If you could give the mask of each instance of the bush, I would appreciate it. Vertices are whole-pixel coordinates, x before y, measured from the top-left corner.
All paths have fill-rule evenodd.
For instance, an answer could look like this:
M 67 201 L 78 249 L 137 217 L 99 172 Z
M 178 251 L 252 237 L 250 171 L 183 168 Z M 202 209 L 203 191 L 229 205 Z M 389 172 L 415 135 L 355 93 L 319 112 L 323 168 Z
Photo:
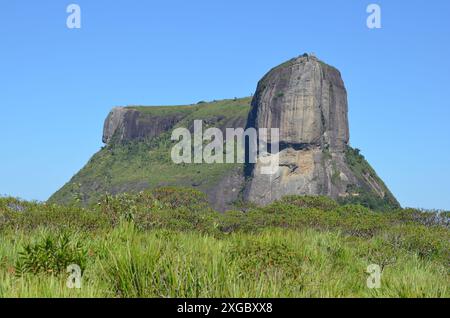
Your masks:
M 219 222 L 217 213 L 211 210 L 205 210 L 193 211 L 187 208 L 183 208 L 170 209 L 166 208 L 159 210 L 155 210 L 145 213 L 138 213 L 134 221 L 138 228 L 142 230 L 161 229 L 167 229 L 181 231 L 198 231 L 204 233 L 215 234 L 219 234 Z
M 43 228 L 47 231 L 62 230 L 69 231 L 94 232 L 101 230 L 109 231 L 124 222 L 133 224 L 138 231 L 165 230 L 181 232 L 193 231 L 221 238 L 234 232 L 241 233 L 260 233 L 267 229 L 278 228 L 302 231 L 309 229 L 321 231 L 332 231 L 353 239 L 370 241 L 381 237 L 388 247 L 416 254 L 423 259 L 431 259 L 448 264 L 450 260 L 449 250 L 448 212 L 430 212 L 414 209 L 395 209 L 388 212 L 377 212 L 358 204 L 340 205 L 329 198 L 317 196 L 289 196 L 264 207 L 246 207 L 245 211 L 230 211 L 220 214 L 210 208 L 205 194 L 190 188 L 163 187 L 135 194 L 106 195 L 98 204 L 86 208 L 29 202 L 8 198 L 0 199 L 0 232 L 5 233 L 20 230 L 27 232 Z M 28 247 L 26 253 L 37 255 L 39 249 L 38 245 Z M 47 247 L 55 248 L 56 243 Z M 389 263 L 389 258 L 381 263 Z M 30 267 L 40 268 L 37 264 Z M 41 246 L 41 252 L 46 249 Z
M 315 208 L 320 209 L 326 211 L 330 211 L 335 209 L 339 207 L 339 206 L 335 201 L 330 198 L 322 196 L 304 196 L 292 195 L 284 197 L 281 201 L 298 207 L 305 208 Z
M 446 262 L 450 265 L 450 248 L 449 250 L 450 235 L 449 231 L 443 228 L 429 228 L 422 225 L 412 224 L 403 224 L 392 228 L 387 233 L 388 240 L 396 247 L 404 249 L 409 252 L 417 254 L 421 259 L 437 259 Z
M 241 270 L 243 275 L 247 275 L 259 277 L 262 274 L 272 274 L 277 270 L 279 275 L 285 275 L 291 278 L 297 277 L 301 274 L 300 270 L 303 260 L 300 251 L 293 248 L 289 242 L 265 240 L 257 235 L 254 239 L 239 240 L 237 244 L 233 245 L 229 253 L 230 262 L 236 262 Z
M 22 275 L 26 273 L 31 273 L 35 274 L 40 273 L 45 273 L 55 275 L 66 271 L 67 267 L 72 264 L 77 264 L 83 271 L 86 261 L 86 252 L 81 242 L 76 239 L 72 236 L 66 233 L 61 234 L 56 236 L 51 234 L 46 235 L 37 242 L 25 245 L 22 252 L 19 255 L 15 268 L 17 274 Z
M 107 218 L 112 226 L 116 226 L 123 219 L 127 221 L 131 221 L 133 220 L 138 209 L 138 204 L 144 206 L 145 206 L 145 198 L 143 193 L 136 195 L 128 194 L 120 194 L 116 196 L 112 196 L 108 194 L 104 196 L 102 200 L 99 203 L 100 210 L 102 214 Z
M 167 207 L 171 208 L 184 207 L 195 210 L 207 208 L 209 206 L 206 194 L 191 188 L 164 187 L 154 189 L 150 192 L 154 199 L 156 199 Z
M 107 221 L 103 216 L 93 209 L 86 209 L 72 205 L 68 206 L 62 206 L 53 204 L 21 202 L 21 201 L 14 203 L 13 209 L 10 201 L 6 206 L 4 200 L 0 200 L 0 231 L 11 229 L 21 229 L 29 231 L 39 228 L 44 228 L 57 230 L 62 229 L 68 229 L 81 231 L 84 230 L 95 230 L 107 226 Z M 20 206 L 22 208 L 19 212 L 16 206 Z
M 433 226 L 449 226 L 450 222 L 450 214 L 447 212 L 443 212 L 432 210 L 424 210 L 408 208 L 406 209 L 400 209 L 393 212 L 397 215 L 398 219 L 405 223 L 415 223 L 430 227 Z

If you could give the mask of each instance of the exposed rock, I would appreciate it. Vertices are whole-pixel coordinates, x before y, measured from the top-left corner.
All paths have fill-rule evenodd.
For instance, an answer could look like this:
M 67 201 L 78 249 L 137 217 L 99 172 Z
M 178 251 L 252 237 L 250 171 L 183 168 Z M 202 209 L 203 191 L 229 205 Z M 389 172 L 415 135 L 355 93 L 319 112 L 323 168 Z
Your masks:
M 114 134 L 120 126 L 123 131 L 124 129 L 125 116 L 127 112 L 128 112 L 126 108 L 122 107 L 115 107 L 110 112 L 105 120 L 103 130 L 103 134 L 102 141 L 105 143 L 109 143 L 111 140 Z
M 261 174 L 260 170 L 263 165 L 259 163 L 255 165 L 251 181 L 247 184 L 246 195 L 247 199 L 253 202 L 264 205 L 287 195 L 325 195 L 336 199 L 347 196 L 348 184 L 354 184 L 361 187 L 360 182 L 345 162 L 345 155 L 343 152 L 337 153 L 324 153 L 320 147 L 315 146 L 313 148 L 301 150 L 296 150 L 290 147 L 283 149 L 279 154 L 279 167 L 278 172 L 272 175 Z
M 364 189 L 383 201 L 388 191 L 373 171 L 367 171 L 362 175 L 348 164 L 346 157 L 349 139 L 348 111 L 346 90 L 339 71 L 311 56 L 305 55 L 280 65 L 272 70 L 259 82 L 248 119 L 247 127 L 264 128 L 279 128 L 280 136 L 279 169 L 275 175 L 261 174 L 262 163 L 258 162 L 247 172 L 251 178 L 245 190 L 246 199 L 258 204 L 266 204 L 288 195 L 325 195 L 336 199 L 348 197 L 350 189 Z
M 116 107 L 109 114 L 105 120 L 102 139 L 104 143 L 108 144 L 115 138 L 119 141 L 124 141 L 137 140 L 147 138 L 152 138 L 164 132 L 169 130 L 180 120 L 184 117 L 183 114 L 170 114 L 166 116 L 157 116 L 150 114 L 144 113 L 132 108 Z
M 349 140 L 347 94 L 339 71 L 311 56 L 303 56 L 287 62 L 271 70 L 259 83 L 252 103 L 252 107 L 248 121 L 248 126 L 258 128 L 280 128 L 280 145 L 299 144 L 315 145 L 323 147 L 328 147 L 332 150 L 343 151 Z
M 236 168 L 229 171 L 229 173 L 225 174 L 218 183 L 214 185 L 214 186 L 204 190 L 208 197 L 209 202 L 213 208 L 219 211 L 225 211 L 233 208 L 233 204 L 238 200 L 242 189 L 245 183 L 245 179 L 241 168 Z

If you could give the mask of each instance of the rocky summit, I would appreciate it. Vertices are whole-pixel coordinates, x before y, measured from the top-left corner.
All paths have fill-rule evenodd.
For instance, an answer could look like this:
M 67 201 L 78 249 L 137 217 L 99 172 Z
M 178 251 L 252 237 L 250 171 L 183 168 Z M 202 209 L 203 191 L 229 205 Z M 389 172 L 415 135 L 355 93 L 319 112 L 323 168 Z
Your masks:
M 198 103 L 193 105 L 148 107 L 138 106 L 114 108 L 107 117 L 104 125 L 103 142 L 107 145 L 91 159 L 85 167 L 48 200 L 52 202 L 67 203 L 76 198 L 85 203 L 94 202 L 106 193 L 133 192 L 160 186 L 173 186 L 194 187 L 206 193 L 211 204 L 217 209 L 222 211 L 251 203 L 264 205 L 288 195 L 325 195 L 342 202 L 360 203 L 375 209 L 382 209 L 399 205 L 395 198 L 358 150 L 349 147 L 349 134 L 347 92 L 339 70 L 305 53 L 272 69 L 260 80 L 253 98 L 247 98 Z M 171 133 L 177 126 L 192 129 L 194 120 L 204 120 L 204 128 L 217 127 L 223 131 L 227 128 L 279 128 L 279 169 L 275 175 L 261 174 L 261 164 L 189 164 L 176 165 L 170 160 Z
M 381 198 L 387 195 L 385 187 L 374 174 L 366 171 L 361 175 L 356 175 L 346 161 L 346 152 L 348 147 L 349 137 L 347 94 L 340 72 L 335 68 L 324 63 L 313 56 L 304 55 L 283 64 L 271 70 L 258 84 L 257 90 L 252 102 L 252 108 L 249 114 L 247 127 L 280 128 L 280 150 L 279 157 L 281 169 L 274 175 L 264 175 L 260 173 L 260 164 L 254 166 L 246 193 L 247 199 L 256 203 L 265 204 L 289 194 L 316 195 L 326 195 L 336 199 L 359 194 L 351 191 L 351 188 L 365 188 Z

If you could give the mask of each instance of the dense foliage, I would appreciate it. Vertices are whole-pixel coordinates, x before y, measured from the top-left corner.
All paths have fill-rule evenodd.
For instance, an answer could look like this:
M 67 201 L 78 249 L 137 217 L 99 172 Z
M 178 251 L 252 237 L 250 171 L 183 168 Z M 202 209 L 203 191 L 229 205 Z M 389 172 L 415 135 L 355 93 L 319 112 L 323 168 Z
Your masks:
M 257 297 L 266 296 L 279 297 L 327 296 L 450 297 L 450 214 L 399 208 L 385 212 L 376 212 L 361 205 L 341 205 L 328 198 L 290 196 L 265 207 L 244 208 L 220 214 L 209 207 L 205 195 L 190 188 L 165 187 L 146 192 L 103 197 L 98 203 L 83 207 L 76 203 L 65 206 L 33 202 L 26 202 L 11 198 L 0 198 L 0 296 L 157 297 Z M 77 263 L 83 270 L 83 287 L 79 290 L 66 288 L 66 266 Z M 368 289 L 366 267 L 373 263 L 382 267 L 382 284 L 380 289 Z

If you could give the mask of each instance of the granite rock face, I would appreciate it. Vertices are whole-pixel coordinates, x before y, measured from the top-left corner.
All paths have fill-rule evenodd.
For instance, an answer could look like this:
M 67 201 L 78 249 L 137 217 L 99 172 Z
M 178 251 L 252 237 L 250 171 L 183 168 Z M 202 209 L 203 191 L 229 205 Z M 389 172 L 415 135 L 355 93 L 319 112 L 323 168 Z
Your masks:
M 346 154 L 348 148 L 349 136 L 347 93 L 339 71 L 314 57 L 305 54 L 280 65 L 270 71 L 259 83 L 253 99 L 247 127 L 264 128 L 279 128 L 280 138 L 279 169 L 274 175 L 261 174 L 262 163 L 258 162 L 250 168 L 249 181 L 245 190 L 246 199 L 258 204 L 266 204 L 288 195 L 324 195 L 337 199 L 359 194 L 350 189 L 363 188 L 382 199 L 387 195 L 384 184 L 374 175 L 361 176 L 348 165 Z
M 340 72 L 333 67 L 329 66 L 312 56 L 305 55 L 291 60 L 271 70 L 259 83 L 252 103 L 252 107 L 248 120 L 248 126 L 258 128 L 280 128 L 280 144 L 285 145 L 313 145 L 322 147 L 328 147 L 332 150 L 342 151 L 349 142 L 349 136 L 347 94 Z
M 133 108 L 119 107 L 114 107 L 105 120 L 103 131 L 103 142 L 107 144 L 111 142 L 113 137 L 118 139 L 115 141 L 126 141 L 137 140 L 145 138 L 152 138 L 162 133 L 171 129 L 179 120 L 183 118 L 183 114 L 174 114 L 162 117 L 143 113 Z

